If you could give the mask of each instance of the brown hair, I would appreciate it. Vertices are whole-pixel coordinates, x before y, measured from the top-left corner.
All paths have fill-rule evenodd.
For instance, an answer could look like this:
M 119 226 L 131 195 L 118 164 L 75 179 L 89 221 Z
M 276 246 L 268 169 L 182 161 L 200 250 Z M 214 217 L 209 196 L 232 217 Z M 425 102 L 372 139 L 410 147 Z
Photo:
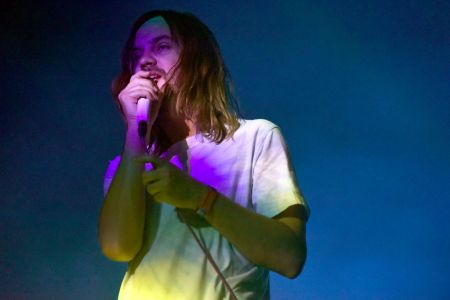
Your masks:
M 177 114 L 194 121 L 197 129 L 206 137 L 219 144 L 226 138 L 230 138 L 239 127 L 239 111 L 237 102 L 232 93 L 232 82 L 231 77 L 225 66 L 217 41 L 211 31 L 197 18 L 193 15 L 188 13 L 181 13 L 169 10 L 155 10 L 144 13 L 135 21 L 121 55 L 121 72 L 113 82 L 112 87 L 113 96 L 119 106 L 118 95 L 121 91 L 128 84 L 133 71 L 132 50 L 136 33 L 145 22 L 154 17 L 162 16 L 169 25 L 172 36 L 181 46 L 180 58 L 173 73 L 178 73 L 176 85 L 178 87 L 175 95 L 173 91 L 165 97 L 175 97 L 174 109 Z M 154 146 L 155 152 L 159 154 L 166 150 L 170 145 L 159 123 L 157 118 L 154 123 L 150 137 L 150 144 Z

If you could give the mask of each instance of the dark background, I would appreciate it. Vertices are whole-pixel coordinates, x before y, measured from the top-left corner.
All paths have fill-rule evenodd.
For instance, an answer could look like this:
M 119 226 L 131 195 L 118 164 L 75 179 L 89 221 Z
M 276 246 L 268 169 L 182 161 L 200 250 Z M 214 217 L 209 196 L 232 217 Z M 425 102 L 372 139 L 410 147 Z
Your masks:
M 266 118 L 279 125 L 288 143 L 300 185 L 313 211 L 308 226 L 308 261 L 301 276 L 292 281 L 272 273 L 272 299 L 448 299 L 450 295 L 450 227 L 449 223 L 450 143 L 450 5 L 448 1 L 252 1 L 199 1 L 189 4 L 184 1 L 115 1 L 40 2 L 15 1 L 1 4 L 1 31 L 0 89 L 1 101 L 0 204 L 0 299 L 115 299 L 126 265 L 109 261 L 101 254 L 96 237 L 97 218 L 102 201 L 102 179 L 109 159 L 120 153 L 123 137 L 123 124 L 110 96 L 110 82 L 118 71 L 120 51 L 133 20 L 144 11 L 155 8 L 170 8 L 193 12 L 211 28 L 221 45 L 226 62 L 234 78 L 241 107 L 246 118 Z

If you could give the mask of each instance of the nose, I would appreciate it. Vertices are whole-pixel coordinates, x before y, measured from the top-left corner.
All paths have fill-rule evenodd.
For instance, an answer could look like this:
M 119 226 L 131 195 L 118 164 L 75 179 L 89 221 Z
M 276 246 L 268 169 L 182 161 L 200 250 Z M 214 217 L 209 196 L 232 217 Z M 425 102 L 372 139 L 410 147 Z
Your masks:
M 142 71 L 148 71 L 153 67 L 156 65 L 156 61 L 154 57 L 151 55 L 146 54 L 142 56 L 139 62 L 139 66 Z

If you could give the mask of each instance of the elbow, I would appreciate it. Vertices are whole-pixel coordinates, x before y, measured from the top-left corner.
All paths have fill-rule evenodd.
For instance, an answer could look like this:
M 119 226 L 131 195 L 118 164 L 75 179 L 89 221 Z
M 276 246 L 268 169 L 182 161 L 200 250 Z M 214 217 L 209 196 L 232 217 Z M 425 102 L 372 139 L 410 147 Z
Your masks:
M 304 263 L 299 263 L 301 264 L 296 264 L 292 266 L 285 272 L 284 276 L 290 279 L 294 279 L 298 277 L 301 273 L 303 269 Z
M 303 269 L 304 263 L 304 261 L 300 263 L 296 263 L 291 266 L 285 271 L 283 275 L 288 278 L 290 279 L 294 279 L 298 277 L 301 273 Z
M 132 260 L 140 250 L 142 245 L 142 231 L 135 229 L 121 226 L 117 226 L 111 222 L 100 222 L 98 230 L 98 238 L 101 250 L 104 255 L 111 260 L 119 262 L 128 262 Z
M 108 259 L 119 262 L 128 262 L 132 260 L 134 258 L 138 251 L 135 251 L 131 249 L 127 249 L 123 247 L 116 245 L 109 245 L 101 244 L 101 248 L 102 252 Z
M 292 258 L 286 267 L 285 270 L 282 275 L 290 279 L 294 279 L 298 277 L 301 273 L 305 264 L 306 260 L 306 246 L 301 246 L 303 247 L 299 247 L 297 251 L 291 256 Z
M 128 238 L 129 239 L 122 239 L 116 236 L 114 237 L 109 236 L 100 234 L 99 240 L 101 249 L 103 254 L 111 260 L 119 262 L 129 262 L 134 258 L 141 248 L 142 240 L 138 239 L 133 240 Z

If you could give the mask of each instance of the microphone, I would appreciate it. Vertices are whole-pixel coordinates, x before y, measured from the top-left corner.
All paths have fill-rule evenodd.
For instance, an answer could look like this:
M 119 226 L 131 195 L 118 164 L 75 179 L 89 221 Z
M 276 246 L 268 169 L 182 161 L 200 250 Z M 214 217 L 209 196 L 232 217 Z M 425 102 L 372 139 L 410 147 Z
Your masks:
M 147 131 L 147 123 L 149 114 L 150 106 L 150 99 L 142 97 L 138 99 L 137 106 L 136 120 L 138 125 L 138 134 L 140 138 L 145 139 L 145 138 Z M 161 75 L 157 74 L 153 75 L 149 78 L 155 86 L 158 84 L 158 79 L 161 78 Z
M 138 134 L 140 138 L 144 139 L 146 135 L 147 131 L 147 126 L 148 116 L 150 105 L 150 100 L 146 98 L 140 98 L 137 103 L 137 111 L 136 118 L 138 125 Z

